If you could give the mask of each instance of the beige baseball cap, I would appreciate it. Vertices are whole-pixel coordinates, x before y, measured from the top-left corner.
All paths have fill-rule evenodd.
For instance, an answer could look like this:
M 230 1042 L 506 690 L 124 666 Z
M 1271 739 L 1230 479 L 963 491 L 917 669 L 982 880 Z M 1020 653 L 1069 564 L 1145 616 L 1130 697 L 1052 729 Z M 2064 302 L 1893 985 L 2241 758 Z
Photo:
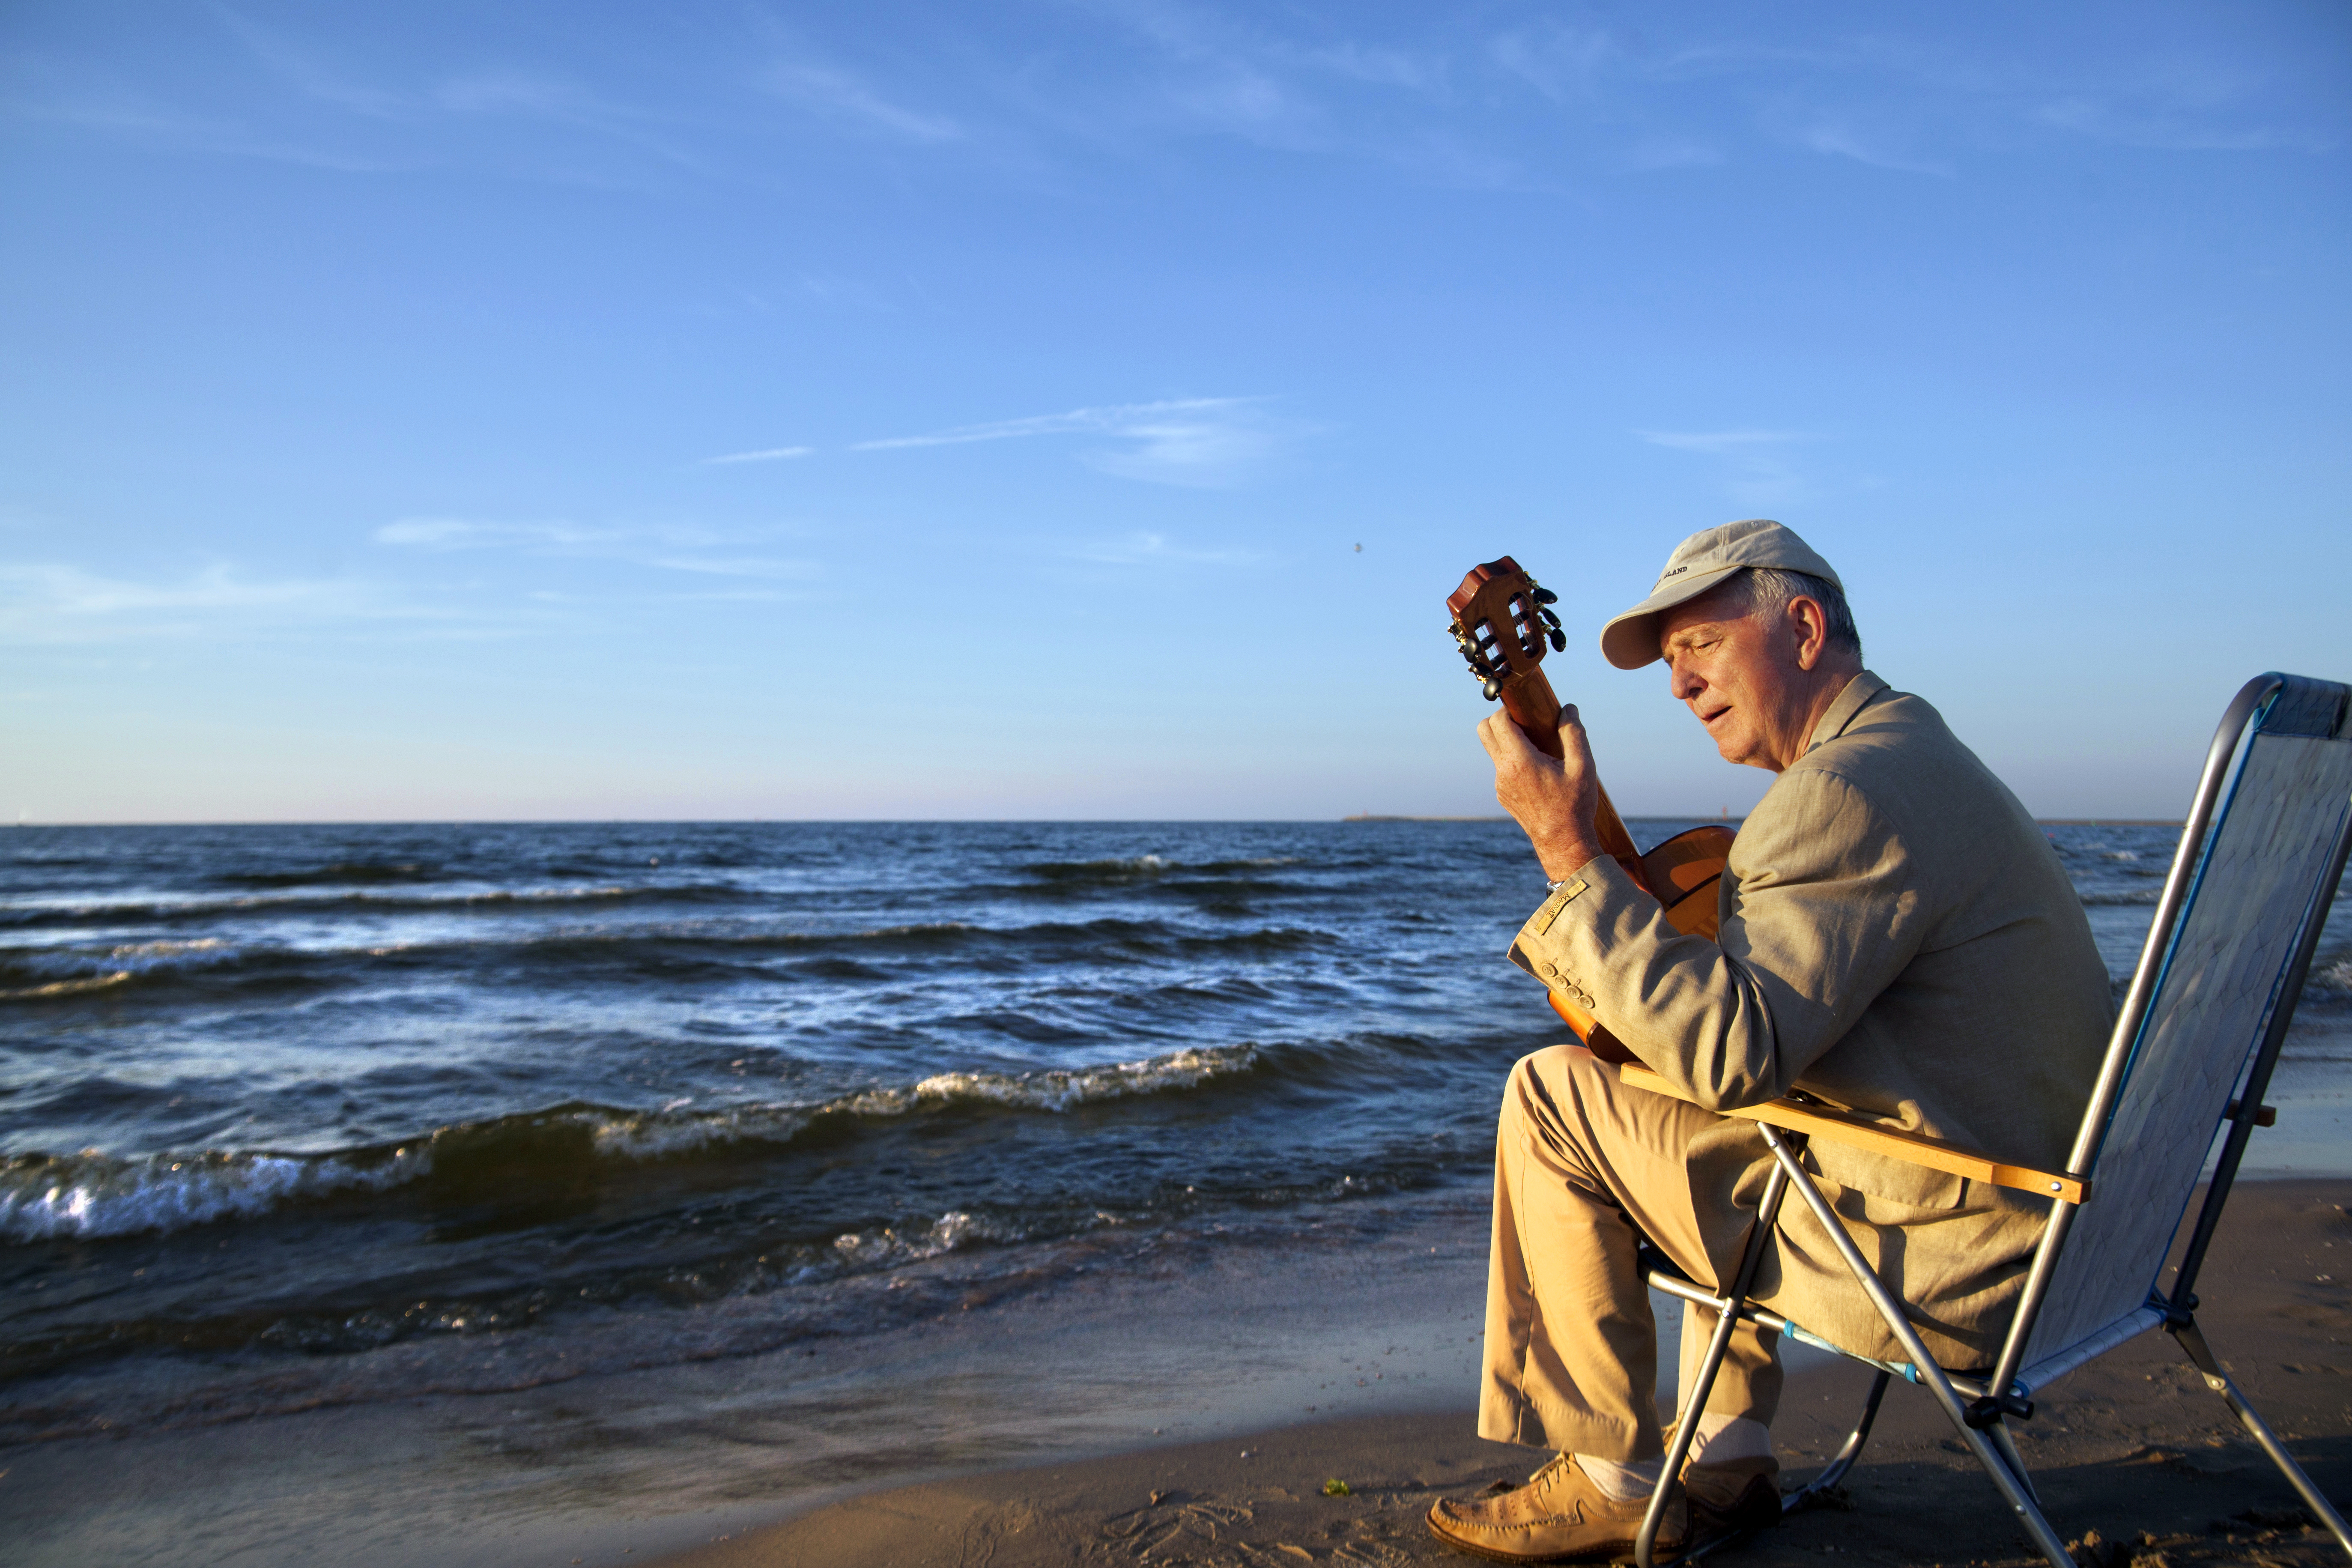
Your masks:
M 1829 564 L 1791 530 L 1771 520 L 1753 519 L 1735 521 L 1692 534 L 1675 549 L 1648 599 L 1608 621 L 1601 635 L 1601 648 L 1611 664 L 1623 669 L 1639 668 L 1661 658 L 1659 619 L 1664 611 L 1694 598 L 1727 581 L 1735 574 L 1749 567 L 1771 567 L 1822 577 L 1843 592 L 1842 582 Z

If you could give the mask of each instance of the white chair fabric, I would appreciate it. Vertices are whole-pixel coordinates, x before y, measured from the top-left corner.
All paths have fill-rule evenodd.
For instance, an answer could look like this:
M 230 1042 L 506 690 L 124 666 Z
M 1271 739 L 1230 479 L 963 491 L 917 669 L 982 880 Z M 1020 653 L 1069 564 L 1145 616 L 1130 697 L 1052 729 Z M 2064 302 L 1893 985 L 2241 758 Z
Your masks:
M 2277 1005 L 2294 937 L 2306 919 L 2326 917 L 2313 904 L 2352 803 L 2352 741 L 2256 730 L 2219 819 L 2209 833 L 2192 891 L 2167 952 L 2142 959 L 2162 963 L 2159 985 L 2131 1048 L 2131 1063 L 2094 1165 L 2091 1199 L 2077 1215 L 2027 1344 L 2025 1364 L 2049 1363 L 2145 1308 L 2225 1113 Z

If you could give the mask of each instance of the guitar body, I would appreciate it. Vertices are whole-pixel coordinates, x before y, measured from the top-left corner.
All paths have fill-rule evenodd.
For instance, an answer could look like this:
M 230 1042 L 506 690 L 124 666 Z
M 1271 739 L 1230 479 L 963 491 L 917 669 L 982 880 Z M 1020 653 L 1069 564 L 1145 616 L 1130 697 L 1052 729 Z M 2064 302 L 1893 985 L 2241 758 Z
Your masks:
M 1661 901 L 1670 923 L 1681 933 L 1714 940 L 1719 927 L 1718 886 L 1735 837 L 1732 828 L 1712 824 L 1692 828 L 1666 839 L 1642 858 L 1647 883 Z
M 1488 700 L 1497 700 L 1538 748 L 1557 759 L 1564 753 L 1557 720 L 1561 707 L 1539 667 L 1548 645 L 1555 651 L 1565 647 L 1560 624 L 1549 605 L 1557 601 L 1507 555 L 1474 568 L 1447 603 L 1450 631 Z M 1718 930 L 1718 886 L 1733 837 L 1731 828 L 1711 825 L 1690 829 L 1641 855 L 1606 794 L 1601 791 L 1595 825 L 1603 848 L 1640 886 L 1659 899 L 1670 923 L 1681 933 L 1714 940 Z M 1606 1061 L 1626 1062 L 1637 1059 L 1604 1028 L 1555 990 L 1548 993 L 1552 1005 L 1585 1045 Z

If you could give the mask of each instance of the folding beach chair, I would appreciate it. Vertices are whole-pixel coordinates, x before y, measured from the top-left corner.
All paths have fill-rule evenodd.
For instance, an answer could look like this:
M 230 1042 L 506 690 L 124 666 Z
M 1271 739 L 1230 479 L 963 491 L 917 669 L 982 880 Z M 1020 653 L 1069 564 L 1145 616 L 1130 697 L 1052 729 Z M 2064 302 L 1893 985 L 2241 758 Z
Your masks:
M 1718 1295 L 1644 1254 L 1650 1285 L 1717 1318 L 1706 1353 L 1684 1398 L 1662 1477 L 1636 1543 L 1636 1563 L 1651 1568 L 1655 1532 L 1738 1319 L 1864 1361 L 1746 1300 L 1766 1242 L 1790 1190 L 1810 1209 L 1909 1360 L 1881 1362 L 1860 1419 L 1840 1453 L 1811 1485 L 1783 1500 L 1791 1513 L 1844 1477 L 1861 1452 L 1892 1375 L 1928 1388 L 2053 1568 L 2074 1568 L 2064 1545 L 2045 1519 L 2007 1422 L 2032 1417 L 2033 1391 L 2152 1329 L 2165 1328 L 2351 1557 L 2347 1525 L 2223 1371 L 2195 1321 L 2198 1275 L 2253 1128 L 2274 1120 L 2263 1100 L 2352 844 L 2352 688 L 2272 672 L 2247 683 L 2227 710 L 2212 743 L 2181 840 L 2064 1172 L 2035 1172 L 1927 1139 L 1893 1133 L 1796 1096 L 1731 1113 L 1755 1121 L 1775 1161 L 1736 1279 Z M 1996 1365 L 1956 1370 L 1937 1363 L 1800 1162 L 1810 1138 L 1822 1138 L 2051 1198 L 2049 1214 Z M 2161 1270 L 2217 1132 L 2226 1130 L 2212 1176 L 2168 1290 L 2158 1288 Z M 1665 1079 L 1629 1064 L 1624 1080 L 1666 1093 Z

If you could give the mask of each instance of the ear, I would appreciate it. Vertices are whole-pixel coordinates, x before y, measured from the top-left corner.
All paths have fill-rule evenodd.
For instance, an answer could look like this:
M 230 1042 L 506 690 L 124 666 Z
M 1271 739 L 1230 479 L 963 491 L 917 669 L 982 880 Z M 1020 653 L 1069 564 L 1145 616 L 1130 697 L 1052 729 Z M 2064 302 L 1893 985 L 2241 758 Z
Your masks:
M 1801 595 L 1790 600 L 1786 612 L 1790 619 L 1790 628 L 1794 637 L 1797 662 L 1801 669 L 1810 672 L 1815 668 L 1826 649 L 1827 623 L 1825 612 L 1818 601 L 1809 596 Z

